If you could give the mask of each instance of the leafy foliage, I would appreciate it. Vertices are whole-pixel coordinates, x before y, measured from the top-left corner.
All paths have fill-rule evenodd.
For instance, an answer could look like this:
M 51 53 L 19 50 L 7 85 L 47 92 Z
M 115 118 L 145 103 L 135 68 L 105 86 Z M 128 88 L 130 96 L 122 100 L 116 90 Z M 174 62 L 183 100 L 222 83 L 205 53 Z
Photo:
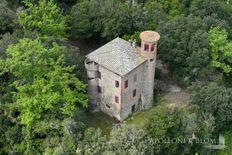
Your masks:
M 106 137 L 102 136 L 101 131 L 100 129 L 95 130 L 94 128 L 90 128 L 85 131 L 84 139 L 81 141 L 79 147 L 78 145 L 77 153 L 83 154 L 86 155 L 109 154 L 116 154 L 114 155 L 125 154 L 131 155 L 138 154 L 153 154 L 153 142 L 151 138 L 149 138 L 145 131 L 141 129 L 139 129 L 133 126 L 121 126 L 123 127 L 118 127 L 112 130 L 111 134 L 108 141 L 107 142 Z
M 13 28 L 15 28 L 17 21 L 16 15 L 13 10 L 10 9 L 6 0 L 1 0 L 0 3 L 0 34 L 9 31 L 7 32 L 12 31 Z
M 159 27 L 160 32 L 162 37 L 159 43 L 159 49 L 158 56 L 161 60 L 169 65 L 170 70 L 179 82 L 180 84 L 185 85 L 189 85 L 193 81 L 197 79 L 202 79 L 207 77 L 211 70 L 210 63 L 210 47 L 208 41 L 208 31 L 210 26 L 217 25 L 226 25 L 222 21 L 209 17 L 203 19 L 199 17 L 188 16 L 186 17 L 179 17 L 175 19 L 170 21 Z
M 215 83 L 212 83 L 208 85 L 196 85 L 192 87 L 193 92 L 191 100 L 192 104 L 198 105 L 199 107 L 199 113 L 210 113 L 215 119 L 216 126 L 218 130 L 223 128 L 231 123 L 231 114 L 232 114 L 231 110 L 232 96 L 232 92 L 231 88 L 227 88 L 223 86 L 221 86 Z
M 20 24 L 24 27 L 24 29 L 32 31 L 37 31 L 40 35 L 44 36 L 48 36 L 63 37 L 65 34 L 66 25 L 65 20 L 66 22 L 66 17 L 62 15 L 60 8 L 52 1 L 54 0 L 45 1 L 47 0 L 40 0 L 38 5 L 34 4 L 29 0 L 25 0 L 23 1 L 27 8 L 26 10 L 22 11 L 18 14 Z
M 148 20 L 148 14 L 141 5 L 136 3 L 132 4 L 113 0 L 106 0 L 102 1 L 90 0 L 85 0 L 87 1 L 82 1 L 73 6 L 71 12 L 71 16 L 69 22 L 71 29 L 71 33 L 73 38 L 89 38 L 93 36 L 97 33 L 100 33 L 102 37 L 107 38 L 105 39 L 110 39 L 114 38 L 118 36 L 122 36 L 125 34 L 132 34 L 136 30 L 141 29 L 147 24 Z
M 71 74 L 72 68 L 63 66 L 64 61 L 64 57 L 61 52 L 64 50 L 64 47 L 59 46 L 55 43 L 52 48 L 48 49 L 38 40 L 21 39 L 18 44 L 9 47 L 7 51 L 9 56 L 6 60 L 6 64 L 7 70 L 19 79 L 13 83 L 18 91 L 15 94 L 15 98 L 21 112 L 20 117 L 23 123 L 27 125 L 30 125 L 36 121 L 36 120 L 48 118 L 47 113 L 49 111 L 54 114 L 52 117 L 57 117 L 62 114 L 72 116 L 76 109 L 76 105 L 77 103 L 85 107 L 87 106 L 87 97 L 85 94 L 85 85 Z
M 223 82 L 210 84 L 208 82 L 216 77 L 218 72 L 210 64 L 223 71 L 231 82 L 231 45 L 232 7 L 231 2 L 224 0 L 182 0 L 58 0 L 2 0 L 0 4 L 0 31 L 1 35 L 0 46 L 0 154 L 116 154 L 193 154 L 198 153 L 207 154 L 199 144 L 157 144 L 157 138 L 191 138 L 193 134 L 197 137 L 211 138 L 212 133 L 217 134 L 220 129 L 231 130 L 229 126 L 231 122 L 231 89 L 229 85 L 223 86 Z M 140 32 L 148 29 L 158 31 L 161 35 L 158 54 L 159 58 L 168 65 L 173 77 L 182 85 L 189 85 L 194 80 L 206 81 L 205 85 L 193 86 L 192 103 L 197 106 L 192 107 L 191 105 L 180 107 L 171 106 L 157 107 L 140 113 L 141 118 L 136 122 L 136 126 L 127 126 L 115 127 L 107 138 L 104 135 L 106 131 L 92 128 L 85 130 L 89 118 L 80 116 L 80 114 L 90 114 L 83 112 L 87 104 L 86 85 L 80 82 L 86 79 L 83 62 L 84 57 L 77 47 L 71 46 L 65 38 L 66 29 L 72 39 L 89 39 L 94 42 L 98 36 L 109 40 L 119 36 L 127 40 L 135 38 L 139 45 L 139 36 Z M 104 127 L 98 124 L 98 120 L 93 116 L 94 127 Z M 17 21 L 15 12 L 18 12 L 19 22 L 24 29 L 17 30 L 20 26 Z M 107 133 L 111 128 L 111 124 L 107 124 Z M 20 7 L 25 6 L 25 11 Z M 137 116 L 133 114 L 132 118 Z
M 232 70 L 232 41 L 230 41 L 227 39 L 228 33 L 227 34 L 226 30 L 220 30 L 219 27 L 215 27 L 209 31 L 209 40 L 212 51 L 211 53 L 212 61 L 212 66 L 222 69 L 222 71 L 226 73 L 230 73 Z
M 182 4 L 180 0 L 147 0 L 145 4 L 146 9 L 150 10 L 149 11 L 154 13 L 154 11 L 158 11 L 162 13 L 168 18 L 174 18 L 174 17 L 182 14 L 183 12 L 183 8 Z
M 77 38 L 88 38 L 92 37 L 94 32 L 95 32 L 95 28 L 96 26 L 90 21 L 94 18 L 92 16 L 91 18 L 90 10 L 89 1 L 83 1 L 79 3 L 78 3 L 72 7 L 70 14 L 69 24 L 71 27 L 70 33 L 72 34 L 72 37 Z

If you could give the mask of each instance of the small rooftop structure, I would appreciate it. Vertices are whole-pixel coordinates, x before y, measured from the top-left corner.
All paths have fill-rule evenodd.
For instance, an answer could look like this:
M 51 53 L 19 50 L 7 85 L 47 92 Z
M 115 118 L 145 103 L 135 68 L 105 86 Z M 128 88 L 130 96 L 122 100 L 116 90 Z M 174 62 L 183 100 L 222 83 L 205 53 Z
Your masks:
M 160 39 L 160 35 L 158 33 L 154 31 L 145 31 L 141 33 L 140 36 L 141 40 L 145 41 L 146 42 L 152 43 L 156 42 Z
M 89 54 L 86 57 L 104 67 L 108 69 L 121 76 L 125 75 L 141 64 L 147 60 L 139 53 L 139 49 L 134 48 L 136 47 L 131 46 L 129 42 L 124 40 L 120 38 L 116 38 L 108 43 Z

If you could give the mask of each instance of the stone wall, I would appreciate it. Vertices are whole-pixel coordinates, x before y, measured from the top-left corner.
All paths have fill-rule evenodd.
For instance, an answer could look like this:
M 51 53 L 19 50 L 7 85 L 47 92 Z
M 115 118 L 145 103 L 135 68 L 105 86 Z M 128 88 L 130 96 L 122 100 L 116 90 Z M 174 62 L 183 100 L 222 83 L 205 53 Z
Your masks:
M 103 67 L 99 66 L 99 70 L 101 73 L 101 79 L 99 79 L 99 86 L 101 87 L 102 91 L 102 92 L 100 95 L 101 100 L 100 105 L 101 111 L 105 112 L 106 113 L 112 117 L 116 117 L 119 120 L 121 120 L 120 114 L 121 108 L 121 77 L 118 75 L 107 69 Z M 115 80 L 117 80 L 119 83 L 119 87 L 116 88 L 115 84 Z M 116 103 L 115 101 L 115 97 L 116 95 L 119 99 L 119 103 Z M 108 108 L 107 106 L 108 104 Z M 110 109 L 109 107 L 110 105 Z
M 132 106 L 135 105 L 135 109 L 136 111 L 140 110 L 140 97 L 143 92 L 143 89 L 144 83 L 146 80 L 146 76 L 147 62 L 145 62 L 129 73 L 124 77 L 122 79 L 122 100 L 121 113 L 121 117 L 123 121 L 126 117 L 132 113 Z M 129 87 L 125 88 L 125 81 L 128 80 L 128 86 Z M 133 92 L 136 88 L 136 95 L 137 96 L 133 97 Z M 134 81 L 134 76 L 137 75 L 137 79 L 138 80 Z

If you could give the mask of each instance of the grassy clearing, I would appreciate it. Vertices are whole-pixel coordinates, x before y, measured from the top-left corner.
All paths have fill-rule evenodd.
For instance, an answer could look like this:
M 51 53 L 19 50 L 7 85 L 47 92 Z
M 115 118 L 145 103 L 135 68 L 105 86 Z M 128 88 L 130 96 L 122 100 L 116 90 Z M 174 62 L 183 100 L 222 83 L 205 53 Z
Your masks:
M 85 115 L 87 115 L 87 119 L 88 127 L 99 128 L 102 130 L 102 134 L 108 136 L 109 136 L 112 128 L 112 123 L 113 123 L 111 119 L 108 116 L 101 112 L 89 112 Z
M 150 118 L 150 117 L 158 107 L 160 107 L 165 101 L 162 96 L 158 93 L 155 93 L 153 107 L 147 110 L 141 111 L 133 114 L 127 118 L 124 122 L 126 124 L 131 125 L 135 125 L 142 128 L 144 125 L 144 124 L 149 120 L 145 118 Z M 99 128 L 101 129 L 104 135 L 109 136 L 112 129 L 113 120 L 108 116 L 105 114 L 101 112 L 88 112 L 87 114 L 86 112 L 88 126 L 90 127 Z
M 144 126 L 148 120 L 147 118 L 150 118 L 150 115 L 152 115 L 153 111 L 156 107 L 153 107 L 150 109 L 139 112 L 136 113 L 128 117 L 124 122 L 125 123 L 128 125 L 135 125 L 140 128 L 144 127 Z
M 151 117 L 154 113 L 154 111 L 163 106 L 168 105 L 164 103 L 168 102 L 163 98 L 164 97 L 159 94 L 161 93 L 156 93 L 155 92 L 154 97 L 153 107 L 149 109 L 141 111 L 138 112 L 133 114 L 127 118 L 124 122 L 125 123 L 128 125 L 134 125 L 140 128 L 143 128 L 145 124 L 149 121 L 148 118 L 152 118 Z

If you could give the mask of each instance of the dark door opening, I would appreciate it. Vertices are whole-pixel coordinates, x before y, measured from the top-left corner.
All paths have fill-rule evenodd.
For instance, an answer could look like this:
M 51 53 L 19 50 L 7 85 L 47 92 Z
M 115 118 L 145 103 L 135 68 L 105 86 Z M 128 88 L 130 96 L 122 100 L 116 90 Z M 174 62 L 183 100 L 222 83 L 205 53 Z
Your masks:
M 132 108 L 132 112 L 133 114 L 136 110 L 135 109 L 135 105 L 133 105 Z

